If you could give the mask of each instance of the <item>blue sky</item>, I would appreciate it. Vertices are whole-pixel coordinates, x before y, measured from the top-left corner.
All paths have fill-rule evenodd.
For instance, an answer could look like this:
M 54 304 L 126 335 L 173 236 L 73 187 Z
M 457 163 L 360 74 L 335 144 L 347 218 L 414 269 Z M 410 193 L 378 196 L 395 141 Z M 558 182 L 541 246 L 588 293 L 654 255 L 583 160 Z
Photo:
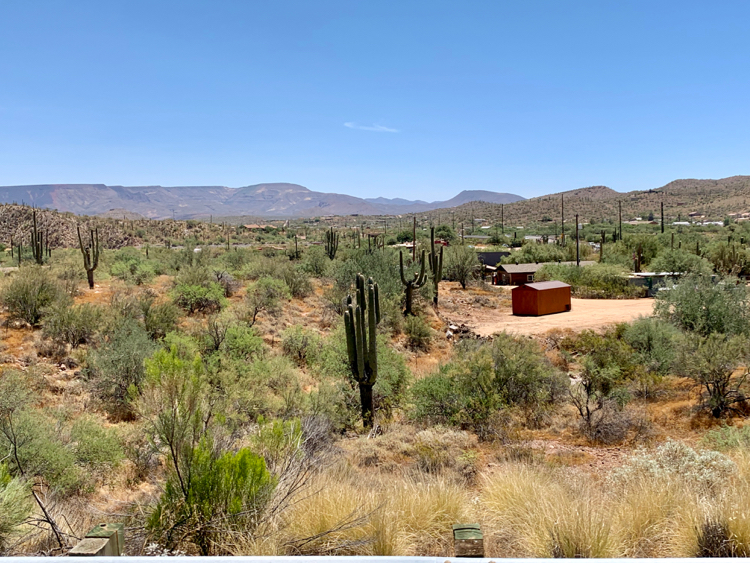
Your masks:
M 464 189 L 485 189 L 531 196 L 592 185 L 607 185 L 619 191 L 654 188 L 678 178 L 715 178 L 750 173 L 750 2 L 584 1 L 310 1 L 0 0 L 0 185 L 47 183 L 99 183 L 133 185 L 225 185 L 235 187 L 264 182 L 295 182 L 319 191 L 428 200 L 445 199 Z

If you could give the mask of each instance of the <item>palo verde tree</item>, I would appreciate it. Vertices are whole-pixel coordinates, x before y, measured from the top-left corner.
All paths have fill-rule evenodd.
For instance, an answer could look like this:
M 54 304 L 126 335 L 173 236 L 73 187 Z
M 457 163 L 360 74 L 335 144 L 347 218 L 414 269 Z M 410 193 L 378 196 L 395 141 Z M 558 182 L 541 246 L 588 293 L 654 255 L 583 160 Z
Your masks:
M 429 255 L 429 264 L 434 291 L 433 300 L 433 304 L 436 309 L 438 306 L 438 299 L 439 283 L 442 278 L 443 260 L 443 247 L 441 244 L 439 254 L 435 250 L 435 231 L 434 227 L 431 227 L 430 232 L 430 239 L 431 251 Z
M 326 253 L 330 260 L 334 260 L 338 249 L 339 243 L 339 236 L 336 232 L 335 234 L 332 226 L 329 231 L 326 232 L 326 238 L 325 247 Z
M 87 275 L 88 284 L 90 289 L 94 289 L 94 272 L 98 266 L 100 249 L 98 235 L 98 229 L 90 229 L 90 242 L 88 246 L 84 247 L 80 231 L 80 227 L 78 225 L 77 230 L 80 248 L 83 256 L 84 265 Z
M 378 285 L 370 277 L 366 283 L 363 274 L 357 274 L 356 279 L 356 297 L 353 301 L 351 294 L 347 296 L 347 306 L 344 317 L 348 357 L 352 373 L 359 386 L 363 423 L 365 427 L 373 427 L 373 387 L 377 379 L 378 372 L 377 365 L 377 349 L 376 326 L 381 321 Z
M 412 308 L 413 294 L 415 289 L 419 289 L 424 286 L 428 278 L 428 277 L 425 271 L 426 257 L 426 252 L 422 249 L 421 256 L 420 272 L 415 272 L 412 279 L 407 280 L 404 273 L 403 257 L 403 253 L 400 251 L 400 275 L 402 284 L 405 286 L 405 308 L 404 315 L 413 315 Z

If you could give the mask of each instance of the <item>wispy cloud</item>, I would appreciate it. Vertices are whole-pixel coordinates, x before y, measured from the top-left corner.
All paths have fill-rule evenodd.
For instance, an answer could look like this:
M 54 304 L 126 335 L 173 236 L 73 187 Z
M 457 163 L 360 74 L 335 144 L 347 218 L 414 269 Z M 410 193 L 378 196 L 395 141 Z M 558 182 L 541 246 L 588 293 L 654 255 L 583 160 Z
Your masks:
M 397 129 L 386 127 L 381 125 L 375 124 L 369 126 L 365 125 L 360 125 L 354 122 L 347 122 L 343 125 L 348 128 L 353 129 L 376 132 L 385 133 L 397 133 L 401 132 Z

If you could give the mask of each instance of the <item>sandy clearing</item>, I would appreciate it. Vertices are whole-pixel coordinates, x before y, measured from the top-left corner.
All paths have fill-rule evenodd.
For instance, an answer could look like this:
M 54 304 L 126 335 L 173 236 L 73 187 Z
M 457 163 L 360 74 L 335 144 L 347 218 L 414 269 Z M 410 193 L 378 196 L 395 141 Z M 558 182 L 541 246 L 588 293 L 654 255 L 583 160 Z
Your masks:
M 511 311 L 509 291 L 496 291 L 498 299 L 484 306 L 476 306 L 472 301 L 470 292 L 448 291 L 441 310 L 444 319 L 456 324 L 464 324 L 483 337 L 503 330 L 522 334 L 542 334 L 552 329 L 569 329 L 576 332 L 587 329 L 597 330 L 613 323 L 630 321 L 641 315 L 651 315 L 654 305 L 654 299 L 572 299 L 570 312 L 540 317 L 514 317 Z
M 539 317 L 513 317 L 510 307 L 499 307 L 480 315 L 450 315 L 450 321 L 464 323 L 481 336 L 487 336 L 497 332 L 505 331 L 529 335 L 542 334 L 552 329 L 570 329 L 576 332 L 587 329 L 600 329 L 615 322 L 628 322 L 642 315 L 646 316 L 652 314 L 654 299 L 629 299 L 625 300 L 581 299 L 573 298 L 570 312 L 556 314 Z

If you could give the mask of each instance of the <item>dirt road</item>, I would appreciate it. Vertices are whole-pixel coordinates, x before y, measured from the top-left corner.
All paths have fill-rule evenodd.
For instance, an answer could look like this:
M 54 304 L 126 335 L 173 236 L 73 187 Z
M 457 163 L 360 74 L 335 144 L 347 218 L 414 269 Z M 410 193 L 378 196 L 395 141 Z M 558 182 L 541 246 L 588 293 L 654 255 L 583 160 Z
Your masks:
M 523 334 L 537 334 L 546 332 L 552 328 L 569 329 L 576 331 L 587 329 L 598 329 L 612 323 L 630 321 L 641 315 L 651 315 L 654 299 L 630 299 L 626 300 L 580 299 L 573 298 L 571 304 L 571 311 L 538 317 L 521 317 L 513 316 L 511 310 L 505 308 L 497 310 L 494 319 L 486 319 L 476 325 L 475 331 L 483 337 L 503 330 Z

